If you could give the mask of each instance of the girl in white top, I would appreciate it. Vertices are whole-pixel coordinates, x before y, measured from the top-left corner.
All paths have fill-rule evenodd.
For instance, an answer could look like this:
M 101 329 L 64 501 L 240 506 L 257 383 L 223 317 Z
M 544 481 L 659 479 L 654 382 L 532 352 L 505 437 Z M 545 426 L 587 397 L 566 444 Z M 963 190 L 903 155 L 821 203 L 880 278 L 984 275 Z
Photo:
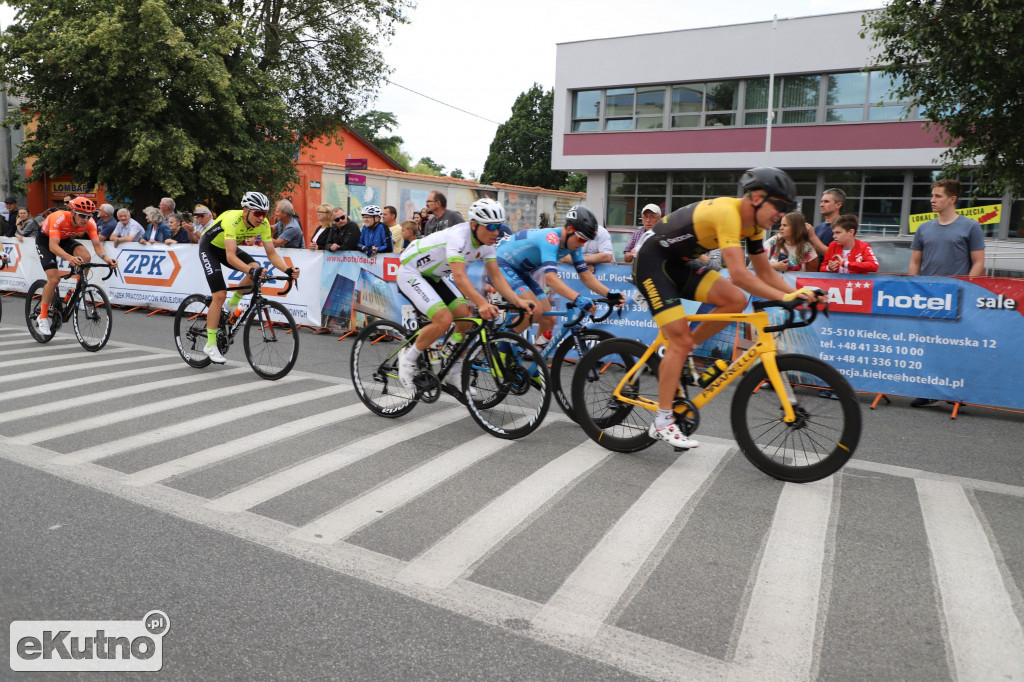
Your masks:
M 792 212 L 785 215 L 781 220 L 779 232 L 767 240 L 764 245 L 772 267 L 780 272 L 791 271 L 807 271 L 814 272 L 818 271 L 819 259 L 818 254 L 810 243 L 806 223 L 802 214 L 798 212 Z

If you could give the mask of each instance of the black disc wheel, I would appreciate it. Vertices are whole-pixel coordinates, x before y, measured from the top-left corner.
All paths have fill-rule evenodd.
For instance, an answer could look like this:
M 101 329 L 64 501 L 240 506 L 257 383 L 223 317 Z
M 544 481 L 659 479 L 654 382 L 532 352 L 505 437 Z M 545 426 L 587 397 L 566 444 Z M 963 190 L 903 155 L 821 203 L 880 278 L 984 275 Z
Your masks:
M 572 382 L 572 400 L 577 422 L 592 439 L 604 447 L 617 452 L 635 452 L 648 447 L 655 441 L 647 434 L 656 412 L 620 400 L 613 395 L 619 383 L 645 352 L 647 347 L 638 341 L 620 338 L 614 338 L 599 343 L 583 356 L 576 366 Z M 653 355 L 631 378 L 621 391 L 622 397 L 630 399 L 644 398 L 656 405 L 658 390 L 658 355 Z
M 516 439 L 526 436 L 540 426 L 550 405 L 551 389 L 548 370 L 536 348 L 519 335 L 511 332 L 498 332 L 488 335 L 487 344 L 478 339 L 465 353 L 462 370 L 462 391 L 472 417 L 485 431 L 499 438 Z
M 411 411 L 416 405 L 416 388 L 405 388 L 399 379 L 398 370 L 399 354 L 408 350 L 407 333 L 403 327 L 390 321 L 381 320 L 366 327 L 358 334 L 351 350 L 350 363 L 351 377 L 359 398 L 371 411 L 380 416 L 391 418 L 401 417 Z
M 243 334 L 243 342 L 245 353 L 250 365 L 258 376 L 270 380 L 280 380 L 291 371 L 297 361 L 299 350 L 298 328 L 291 314 L 284 305 L 276 301 L 263 300 L 248 318 Z
M 80 344 L 84 349 L 94 352 L 103 348 L 110 338 L 112 327 L 112 309 L 105 291 L 95 284 L 87 284 L 84 289 L 76 307 L 73 318 L 73 325 Z
M 777 355 L 778 368 L 792 395 L 796 421 L 786 424 L 779 397 L 768 382 L 765 368 L 761 363 L 751 369 L 738 384 L 733 397 L 731 416 L 733 431 L 741 450 L 751 463 L 766 474 L 781 480 L 793 482 L 809 482 L 824 478 L 838 471 L 849 459 L 857 447 L 861 430 L 860 405 L 850 384 L 836 369 L 819 359 L 801 355 Z

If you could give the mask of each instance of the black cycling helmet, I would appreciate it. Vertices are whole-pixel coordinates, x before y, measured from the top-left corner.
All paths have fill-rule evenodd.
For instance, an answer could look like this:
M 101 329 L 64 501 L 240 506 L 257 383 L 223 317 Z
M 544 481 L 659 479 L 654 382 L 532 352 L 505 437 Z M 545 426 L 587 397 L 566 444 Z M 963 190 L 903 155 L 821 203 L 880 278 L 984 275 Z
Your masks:
M 592 212 L 582 205 L 573 206 L 566 214 L 565 219 L 566 226 L 572 226 L 578 234 L 588 241 L 596 238 L 598 224 L 596 218 Z
M 759 189 L 765 190 L 769 196 L 776 197 L 792 204 L 796 198 L 796 187 L 792 179 L 782 170 L 772 167 L 758 167 L 747 170 L 741 178 L 740 183 L 746 192 Z

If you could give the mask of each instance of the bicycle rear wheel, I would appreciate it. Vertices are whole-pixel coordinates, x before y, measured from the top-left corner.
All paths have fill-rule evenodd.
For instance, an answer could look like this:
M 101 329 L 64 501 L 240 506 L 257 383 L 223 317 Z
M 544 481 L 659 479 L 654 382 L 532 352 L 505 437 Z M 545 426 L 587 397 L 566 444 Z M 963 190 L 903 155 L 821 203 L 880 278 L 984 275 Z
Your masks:
M 89 284 L 84 287 L 81 297 L 77 303 L 73 318 L 73 325 L 80 344 L 84 349 L 94 352 L 103 348 L 110 338 L 112 327 L 112 309 L 106 293 L 98 286 L 94 284 Z
M 276 301 L 262 300 L 246 321 L 243 339 L 245 353 L 250 365 L 258 376 L 270 380 L 277 380 L 287 375 L 294 366 L 297 360 L 299 349 L 298 329 L 293 317 L 283 304 Z
M 203 368 L 209 365 L 211 360 L 204 352 L 207 340 L 207 315 L 211 297 L 200 294 L 193 294 L 183 299 L 176 312 L 174 322 L 174 334 L 176 347 L 183 360 L 193 368 Z
M 60 293 L 56 290 L 50 308 L 49 317 L 51 324 L 51 334 L 45 335 L 38 330 L 37 319 L 40 313 L 42 290 L 46 283 L 46 280 L 37 280 L 29 287 L 25 300 L 25 315 L 26 323 L 31 335 L 37 342 L 45 344 L 53 338 L 59 326 L 56 322 L 60 319 L 58 299 Z
M 416 406 L 415 389 L 408 389 L 403 386 L 398 375 L 398 355 L 407 350 L 406 333 L 404 327 L 389 321 L 381 320 L 364 328 L 357 336 L 352 348 L 350 359 L 350 370 L 353 383 L 360 399 L 371 411 L 380 416 L 394 418 L 405 415 Z
M 499 438 L 517 439 L 532 433 L 542 422 L 550 405 L 551 389 L 548 371 L 537 349 L 519 335 L 511 332 L 496 332 L 489 335 L 487 345 L 478 339 L 465 353 L 462 374 L 462 388 L 471 416 L 485 431 Z
M 564 413 L 575 421 L 576 419 L 571 398 L 572 380 L 579 358 L 599 343 L 615 337 L 607 331 L 595 329 L 587 329 L 580 334 L 582 353 L 575 357 L 569 357 L 577 352 L 572 334 L 565 338 L 558 347 L 553 357 L 550 370 L 553 395 Z
M 614 338 L 598 343 L 576 365 L 572 383 L 572 400 L 577 422 L 594 441 L 611 450 L 624 453 L 635 452 L 649 447 L 655 441 L 647 434 L 655 412 L 622 402 L 614 397 L 613 392 L 626 373 L 636 364 L 648 347 L 632 339 Z M 653 355 L 638 371 L 623 389 L 622 394 L 630 398 L 646 398 L 657 404 L 658 382 L 658 355 Z
M 759 364 L 750 370 L 737 386 L 731 408 L 732 428 L 741 450 L 751 463 L 766 474 L 781 480 L 793 482 L 808 482 L 821 479 L 838 471 L 849 459 L 857 447 L 861 430 L 860 405 L 850 384 L 835 368 L 816 358 L 802 355 L 778 355 L 776 361 L 783 379 L 789 383 L 795 400 L 796 422 L 788 424 L 782 420 L 783 412 L 776 392 L 766 383 L 768 376 L 763 365 Z M 823 390 L 831 390 L 837 398 L 819 396 Z

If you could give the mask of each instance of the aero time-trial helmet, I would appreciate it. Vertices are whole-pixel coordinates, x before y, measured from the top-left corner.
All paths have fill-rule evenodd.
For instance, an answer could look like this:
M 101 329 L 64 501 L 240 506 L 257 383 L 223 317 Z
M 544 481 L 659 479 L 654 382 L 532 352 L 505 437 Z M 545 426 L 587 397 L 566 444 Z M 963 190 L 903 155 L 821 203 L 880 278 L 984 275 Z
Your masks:
M 380 206 L 374 205 L 366 205 L 361 211 L 361 215 L 365 216 L 380 217 L 382 216 L 382 210 Z
M 581 205 L 571 207 L 565 217 L 566 225 L 574 228 L 575 232 L 588 241 L 595 239 L 597 232 L 598 225 L 597 220 L 593 213 L 587 208 Z
M 791 204 L 796 200 L 796 187 L 792 179 L 782 170 L 772 167 L 758 167 L 747 170 L 740 179 L 740 183 L 745 192 L 761 189 L 767 192 L 769 196 L 779 198 Z
M 69 207 L 75 212 L 92 215 L 96 210 L 96 204 L 90 199 L 83 196 L 72 199 L 69 203 Z
M 479 224 L 487 225 L 492 224 L 504 223 L 506 219 L 506 213 L 504 207 L 495 200 L 488 198 L 484 198 L 478 200 L 471 205 L 469 211 L 469 218 Z
M 263 193 L 251 191 L 245 194 L 241 201 L 241 207 L 261 211 L 265 211 L 269 212 L 270 206 L 268 198 Z

